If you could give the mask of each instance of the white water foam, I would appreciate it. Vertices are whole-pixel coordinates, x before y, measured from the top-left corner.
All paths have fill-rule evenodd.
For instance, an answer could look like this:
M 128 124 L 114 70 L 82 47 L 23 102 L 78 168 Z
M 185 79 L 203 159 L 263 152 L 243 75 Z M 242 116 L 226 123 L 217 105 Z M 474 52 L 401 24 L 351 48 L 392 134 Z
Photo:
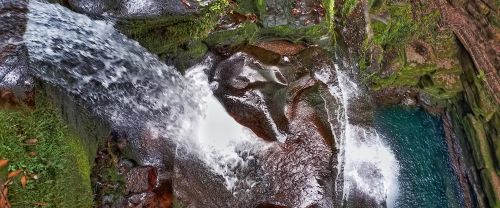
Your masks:
M 199 156 L 214 172 L 224 177 L 226 184 L 226 188 L 231 191 L 234 191 L 235 184 L 238 180 L 235 171 L 235 167 L 243 167 L 247 165 L 246 162 L 253 154 L 249 154 L 244 160 L 238 152 L 242 150 L 249 152 L 262 151 L 265 145 L 251 130 L 235 121 L 226 111 L 222 105 L 212 93 L 207 77 L 204 72 L 207 68 L 207 64 L 200 64 L 189 69 L 185 76 L 196 86 L 203 96 L 200 102 L 201 114 L 194 129 L 194 136 L 193 140 L 195 144 L 199 149 Z M 249 187 L 253 186 L 254 181 L 247 181 Z
M 28 48 L 32 65 L 31 71 L 36 77 L 76 96 L 90 106 L 94 112 L 117 127 L 124 127 L 131 131 L 136 127 L 137 138 L 129 138 L 134 147 L 141 147 L 141 163 L 149 165 L 159 165 L 163 159 L 163 153 L 170 140 L 179 145 L 195 145 L 185 148 L 195 154 L 218 174 L 224 177 L 228 189 L 232 190 L 237 179 L 235 167 L 245 166 L 245 160 L 239 156 L 243 152 L 253 152 L 254 147 L 262 148 L 253 132 L 242 126 L 226 113 L 223 107 L 212 94 L 207 78 L 203 71 L 209 67 L 212 63 L 203 63 L 192 68 L 184 78 L 171 66 L 166 65 L 136 42 L 129 39 L 114 29 L 113 23 L 106 21 L 96 21 L 56 4 L 48 4 L 41 1 L 32 0 L 29 5 L 28 24 L 24 38 L 24 42 Z M 143 142 L 139 137 L 146 137 L 148 142 Z M 248 153 L 246 160 L 253 155 Z
M 387 145 L 383 143 L 381 136 L 377 133 L 375 129 L 368 127 L 363 127 L 353 124 L 349 120 L 349 113 L 350 103 L 354 98 L 358 98 L 363 95 L 357 84 L 350 78 L 348 74 L 340 69 L 339 65 L 335 63 L 334 68 L 335 75 L 331 69 L 326 69 L 316 72 L 315 77 L 319 80 L 328 85 L 330 93 L 341 103 L 336 111 L 337 115 L 336 120 L 341 126 L 341 131 L 335 135 L 335 141 L 338 152 L 337 159 L 338 163 L 337 168 L 338 172 L 337 179 L 341 181 L 336 183 L 336 192 L 342 195 L 342 203 L 349 200 L 350 194 L 354 191 L 359 191 L 374 199 L 380 204 L 386 202 L 388 207 L 392 207 L 396 196 L 398 192 L 398 187 L 397 180 L 399 169 L 398 163 L 392 151 Z M 337 82 L 332 81 L 336 76 Z M 343 66 L 348 65 L 343 62 Z

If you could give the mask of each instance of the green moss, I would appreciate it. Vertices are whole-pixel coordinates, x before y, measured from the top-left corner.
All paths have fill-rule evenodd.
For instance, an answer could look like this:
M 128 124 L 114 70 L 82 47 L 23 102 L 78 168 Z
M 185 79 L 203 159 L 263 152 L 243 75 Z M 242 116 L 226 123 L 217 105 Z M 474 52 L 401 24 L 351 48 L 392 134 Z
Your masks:
M 232 30 L 227 30 L 223 31 L 215 32 L 209 35 L 204 41 L 209 47 L 222 46 L 235 46 L 247 42 L 252 42 L 255 40 L 257 33 L 259 29 L 257 25 L 253 23 L 245 23 L 240 27 L 236 29 Z
M 200 14 L 196 14 L 180 16 L 170 16 L 147 18 L 141 18 L 122 20 L 118 22 L 117 26 L 123 33 L 132 38 L 137 40 L 140 44 L 148 49 L 152 52 L 157 54 L 176 53 L 181 45 L 186 44 L 194 40 L 200 40 L 206 37 L 214 28 L 220 16 L 225 13 L 225 11 L 229 4 L 227 0 L 219 0 L 212 3 L 203 9 Z
M 370 10 L 375 11 L 379 8 L 384 5 L 385 1 L 386 0 L 370 0 L 368 1 L 368 5 L 370 9 Z
M 483 179 L 483 187 L 487 196 L 490 205 L 494 205 L 498 204 L 498 199 L 496 199 L 495 189 L 492 185 L 492 177 L 498 177 L 496 171 L 495 164 L 494 164 L 492 155 L 490 152 L 490 146 L 488 142 L 486 134 L 484 130 L 485 129 L 481 122 L 476 119 L 470 114 L 465 118 L 467 122 L 464 122 L 466 133 L 468 133 L 468 137 L 471 138 L 473 148 L 473 152 L 476 160 L 476 163 L 481 170 L 481 175 Z
M 35 203 L 47 203 L 47 207 L 93 207 L 93 198 L 90 183 L 90 166 L 87 153 L 80 140 L 71 133 L 49 105 L 40 105 L 34 110 L 24 108 L 17 111 L 0 109 L 0 158 L 10 160 L 8 169 L 11 171 L 21 169 L 25 175 L 37 175 L 39 179 L 30 179 L 25 190 L 21 187 L 18 176 L 13 184 L 9 186 L 9 200 L 14 207 L 36 207 Z M 25 145 L 25 140 L 35 138 L 39 141 L 34 145 Z M 29 152 L 35 152 L 37 156 L 30 156 Z
M 114 203 L 121 199 L 126 193 L 126 189 L 125 180 L 123 176 L 119 174 L 118 166 L 115 161 L 109 161 L 111 160 L 97 164 L 94 168 L 94 173 L 93 178 L 97 180 L 92 184 L 95 188 L 96 196 L 110 196 L 113 203 Z M 97 199 L 95 200 L 99 203 L 101 203 L 101 200 Z M 104 204 L 98 204 L 99 207 L 104 206 Z
M 379 22 L 375 22 L 373 25 L 374 36 L 373 39 L 375 43 L 380 45 L 384 47 L 396 47 L 399 45 L 405 45 L 415 32 L 416 28 L 416 25 L 411 17 L 412 12 L 411 11 L 412 8 L 411 5 L 399 5 L 388 8 L 391 15 L 390 20 L 387 25 L 383 23 Z
M 458 93 L 462 92 L 463 88 L 460 79 L 460 73 L 458 72 L 439 70 L 432 74 L 431 79 L 432 85 L 421 86 L 425 91 L 434 97 L 443 100 L 454 98 Z
M 335 0 L 324 0 L 324 7 L 326 10 L 326 21 L 328 26 L 328 30 L 332 32 L 334 32 L 335 28 L 335 23 L 334 25 L 335 17 Z
M 298 29 L 287 26 L 279 26 L 268 28 L 263 29 L 258 33 L 257 38 L 261 40 L 268 39 L 276 38 L 285 39 L 295 43 L 300 42 L 310 43 L 315 44 L 324 44 L 325 46 L 331 42 L 328 36 L 328 31 L 326 25 L 322 24 L 318 24 L 314 25 L 304 28 L 300 28 Z
M 345 0 L 343 6 L 342 10 L 342 14 L 345 16 L 349 16 L 356 7 L 358 5 L 359 1 L 357 0 Z
M 481 80 L 474 74 L 470 75 L 474 72 L 469 72 L 464 76 L 467 76 L 469 80 L 468 80 L 468 84 L 464 85 L 465 93 L 465 97 L 467 101 L 475 116 L 480 117 L 487 121 L 489 121 L 497 110 L 497 106 L 495 103 L 494 98 L 488 93 L 489 91 L 484 85 L 486 84 Z M 469 83 L 471 81 L 473 83 Z
M 404 49 L 406 44 L 413 39 L 422 36 L 428 36 L 437 29 L 437 24 L 440 18 L 439 12 L 437 11 L 424 16 L 417 20 L 414 19 L 413 12 L 414 9 L 411 4 L 391 3 L 392 4 L 387 3 L 382 6 L 377 11 L 382 13 L 387 12 L 390 16 L 386 24 L 379 21 L 372 22 L 373 38 L 374 43 L 386 48 L 390 47 Z
M 172 54 L 172 62 L 178 70 L 182 72 L 182 73 L 194 63 L 204 57 L 208 50 L 208 48 L 203 42 L 199 41 L 194 41 L 183 47 L 181 47 L 176 54 Z
M 261 20 L 265 18 L 266 12 L 266 0 L 255 0 L 256 2 L 256 6 L 259 16 L 259 17 Z
M 372 13 L 388 15 L 387 21 L 372 21 L 370 25 L 373 31 L 373 35 L 372 39 L 366 39 L 363 49 L 366 53 L 370 47 L 378 47 L 385 52 L 380 54 L 376 63 L 381 64 L 383 59 L 389 56 L 395 57 L 392 67 L 397 67 L 395 72 L 388 77 L 382 78 L 380 72 L 364 75 L 366 79 L 371 81 L 375 90 L 391 87 L 398 87 L 402 86 L 420 88 L 438 100 L 445 100 L 455 98 L 463 89 L 459 78 L 461 71 L 460 65 L 452 61 L 457 60 L 458 48 L 457 44 L 452 33 L 448 31 L 437 31 L 437 27 L 440 16 L 439 11 L 433 11 L 419 17 L 415 17 L 413 10 L 417 9 L 414 4 L 382 1 L 369 1 Z M 409 63 L 406 58 L 406 49 L 410 43 L 416 40 L 420 40 L 429 45 L 432 51 L 429 53 L 425 64 Z M 368 68 L 366 57 L 361 57 L 358 62 L 359 66 L 363 69 Z M 445 68 L 439 64 L 439 61 L 448 64 L 454 64 L 451 68 Z M 424 11 L 429 6 L 427 2 L 419 5 Z
M 180 55 L 183 57 L 184 57 L 192 59 L 198 59 L 203 57 L 206 53 L 208 49 L 206 45 L 200 41 L 197 41 L 192 43 L 187 46 L 187 50 L 185 50 L 185 52 Z
M 433 65 L 422 65 L 414 67 L 407 65 L 402 67 L 397 71 L 393 74 L 386 78 L 382 78 L 379 76 L 373 76 L 372 81 L 374 85 L 373 87 L 377 90 L 382 88 L 398 86 L 398 87 L 403 86 L 409 86 L 407 87 L 416 86 L 419 82 L 421 77 L 435 71 L 436 67 Z
M 228 46 L 232 47 L 240 44 L 247 43 L 252 44 L 261 41 L 273 39 L 284 39 L 296 43 L 300 42 L 305 43 L 318 44 L 327 46 L 329 42 L 328 32 L 324 24 L 313 25 L 305 28 L 293 28 L 289 26 L 278 26 L 267 28 L 260 28 L 254 23 L 246 23 L 237 29 L 215 32 L 209 35 L 204 41 L 209 47 L 222 46 Z
M 265 0 L 235 0 L 238 6 L 237 7 L 235 10 L 240 13 L 245 14 L 247 14 L 252 13 L 257 15 L 260 17 L 263 15 L 265 15 L 266 8 L 265 4 Z

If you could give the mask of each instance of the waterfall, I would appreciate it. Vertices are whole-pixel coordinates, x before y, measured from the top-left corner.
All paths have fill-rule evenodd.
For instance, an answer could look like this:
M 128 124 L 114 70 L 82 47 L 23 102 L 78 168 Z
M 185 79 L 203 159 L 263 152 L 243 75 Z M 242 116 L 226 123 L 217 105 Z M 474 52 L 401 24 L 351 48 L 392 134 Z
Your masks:
M 135 137 L 130 138 L 131 146 L 143 148 L 138 150 L 144 164 L 157 165 L 164 159 L 165 148 L 171 148 L 165 144 L 174 141 L 176 148 L 193 151 L 187 156 L 196 155 L 217 174 L 223 177 L 228 190 L 238 190 L 246 191 L 252 188 L 261 175 L 249 177 L 245 175 L 238 178 L 237 172 L 245 169 L 246 163 L 258 151 L 263 151 L 267 146 L 259 142 L 253 132 L 234 121 L 212 94 L 206 76 L 203 71 L 211 67 L 210 59 L 190 69 L 185 78 L 172 67 L 165 64 L 138 44 L 115 30 L 112 22 L 100 20 L 93 20 L 84 15 L 77 14 L 61 6 L 32 0 L 29 4 L 28 22 L 23 44 L 28 48 L 31 73 L 37 78 L 75 96 L 96 114 L 107 120 L 116 128 L 122 128 L 136 133 Z M 331 125 L 335 132 L 335 142 L 338 149 L 338 172 L 336 188 L 342 197 L 342 201 L 348 201 L 353 194 L 360 193 L 365 194 L 380 204 L 387 202 L 389 206 L 397 191 L 397 178 L 398 166 L 393 154 L 373 128 L 353 122 L 355 107 L 352 103 L 362 101 L 363 91 L 349 75 L 350 65 L 344 61 L 329 69 L 318 71 L 314 77 L 328 85 L 330 92 L 340 103 L 338 109 L 330 109 L 330 120 L 335 120 L 340 126 Z M 311 177 L 307 184 L 314 184 L 304 190 L 306 200 L 318 195 L 316 187 L 318 181 Z M 243 185 L 234 185 L 242 178 L 246 180 Z M 218 120 L 225 123 L 217 125 Z M 218 128 L 224 126 L 223 132 Z M 298 169 L 293 171 L 308 171 Z
M 360 114 L 363 109 L 356 109 L 356 102 L 368 102 L 363 99 L 364 94 L 362 88 L 358 86 L 352 73 L 355 69 L 351 63 L 344 59 L 340 58 L 339 62 L 334 64 L 334 69 L 326 68 L 315 73 L 316 78 L 327 85 L 331 94 L 339 101 L 338 107 L 334 112 L 336 116 L 334 122 L 339 125 L 339 131 L 335 132 L 335 143 L 338 150 L 337 161 L 337 167 L 338 172 L 337 179 L 335 186 L 338 197 L 337 201 L 344 203 L 354 200 L 352 194 L 360 194 L 372 198 L 380 206 L 386 205 L 391 207 L 398 191 L 397 178 L 399 166 L 392 151 L 383 141 L 381 136 L 371 126 L 358 123 L 352 119 L 356 114 Z
M 33 0 L 29 4 L 28 25 L 23 39 L 29 53 L 32 74 L 39 79 L 73 95 L 78 98 L 77 102 L 83 102 L 85 106 L 89 106 L 94 113 L 107 120 L 113 128 L 124 129 L 132 136 L 129 140 L 139 153 L 144 164 L 160 166 L 166 151 L 175 151 L 175 157 L 185 157 L 197 156 L 211 168 L 213 172 L 222 176 L 225 180 L 228 190 L 232 190 L 236 181 L 235 168 L 244 166 L 246 161 L 251 159 L 253 147 L 260 145 L 252 131 L 242 126 L 226 113 L 224 108 L 213 95 L 204 71 L 214 65 L 210 59 L 191 68 L 184 77 L 171 66 L 166 65 L 136 42 L 127 38 L 115 29 L 112 22 L 101 20 L 94 20 L 84 15 L 75 13 L 57 4 L 49 4 Z M 245 161 L 240 157 L 243 153 L 247 154 Z
M 198 149 L 198 156 L 216 173 L 220 175 L 224 178 L 226 187 L 229 191 L 237 192 L 235 183 L 239 180 L 237 176 L 238 168 L 242 168 L 247 166 L 248 161 L 253 159 L 254 155 L 263 150 L 268 146 L 263 143 L 261 139 L 253 133 L 253 131 L 235 121 L 226 111 L 224 107 L 213 94 L 208 78 L 205 71 L 210 69 L 214 65 L 210 55 L 206 60 L 188 69 L 185 76 L 198 90 L 202 96 L 199 103 L 201 111 L 200 115 L 196 121 L 196 129 L 194 137 L 194 142 Z M 257 181 L 245 181 L 247 186 L 252 187 Z M 247 156 L 242 158 L 242 152 Z
M 32 65 L 31 69 L 34 76 L 77 95 L 89 105 L 100 115 L 105 116 L 117 125 L 127 125 L 132 121 L 145 122 L 155 121 L 161 124 L 167 124 L 173 128 L 168 130 L 182 129 L 185 124 L 177 122 L 182 117 L 192 117 L 197 107 L 196 92 L 189 86 L 184 78 L 174 68 L 159 61 L 157 56 L 151 54 L 136 42 L 129 39 L 114 29 L 113 23 L 106 21 L 93 20 L 84 15 L 78 14 L 55 4 L 47 4 L 35 0 L 30 2 L 27 27 L 24 37 Z

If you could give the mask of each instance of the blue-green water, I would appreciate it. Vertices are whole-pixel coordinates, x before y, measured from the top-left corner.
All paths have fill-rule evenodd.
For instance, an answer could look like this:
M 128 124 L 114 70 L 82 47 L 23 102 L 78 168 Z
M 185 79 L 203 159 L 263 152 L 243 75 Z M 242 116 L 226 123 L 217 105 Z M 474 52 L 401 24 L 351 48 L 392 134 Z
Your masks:
M 379 133 L 383 135 L 385 141 L 393 151 L 397 159 L 400 167 L 398 179 L 399 190 L 393 206 L 402 208 L 429 207 L 462 207 L 462 201 L 457 180 L 453 171 L 448 152 L 441 121 L 437 118 L 428 114 L 422 110 L 414 108 L 396 107 L 390 107 L 377 110 L 375 114 L 375 126 Z

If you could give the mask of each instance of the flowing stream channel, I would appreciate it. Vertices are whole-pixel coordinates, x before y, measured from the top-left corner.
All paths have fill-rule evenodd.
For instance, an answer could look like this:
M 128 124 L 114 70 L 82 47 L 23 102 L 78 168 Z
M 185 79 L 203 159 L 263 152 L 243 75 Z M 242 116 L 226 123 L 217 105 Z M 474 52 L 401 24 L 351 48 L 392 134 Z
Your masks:
M 228 189 L 233 190 L 238 179 L 233 168 L 245 166 L 245 162 L 238 153 L 245 149 L 251 155 L 265 149 L 266 145 L 250 130 L 239 124 L 227 114 L 224 108 L 212 94 L 210 83 L 204 72 L 214 64 L 210 58 L 188 70 L 184 77 L 173 68 L 163 63 L 136 42 L 129 39 L 114 29 L 113 23 L 109 21 L 95 20 L 62 7 L 34 0 L 29 3 L 29 20 L 24 39 L 29 52 L 32 72 L 35 77 L 79 97 L 79 101 L 90 107 L 93 112 L 106 119 L 116 128 L 125 128 L 138 135 L 143 135 L 146 128 L 147 134 L 156 139 L 147 151 L 142 152 L 141 158 L 145 164 L 157 164 L 167 138 L 173 138 L 177 146 L 183 146 L 191 150 L 215 172 L 223 176 Z M 373 200 L 375 206 L 400 207 L 406 204 L 398 201 L 402 200 L 412 204 L 407 193 L 412 191 L 406 182 L 401 184 L 400 177 L 407 178 L 407 170 L 401 171 L 401 165 L 406 161 L 401 161 L 400 148 L 395 140 L 384 139 L 371 124 L 360 121 L 363 116 L 363 106 L 369 104 L 365 99 L 366 95 L 355 79 L 354 68 L 347 61 L 339 59 L 333 67 L 316 72 L 315 78 L 328 86 L 329 91 L 337 100 L 339 104 L 337 109 L 329 109 L 329 116 L 335 135 L 335 145 L 338 150 L 337 159 L 338 165 L 331 168 L 339 170 L 334 187 L 341 205 L 355 205 L 356 201 L 365 198 Z M 144 146 L 139 139 L 130 138 L 136 146 Z M 258 182 L 249 180 L 250 186 Z

